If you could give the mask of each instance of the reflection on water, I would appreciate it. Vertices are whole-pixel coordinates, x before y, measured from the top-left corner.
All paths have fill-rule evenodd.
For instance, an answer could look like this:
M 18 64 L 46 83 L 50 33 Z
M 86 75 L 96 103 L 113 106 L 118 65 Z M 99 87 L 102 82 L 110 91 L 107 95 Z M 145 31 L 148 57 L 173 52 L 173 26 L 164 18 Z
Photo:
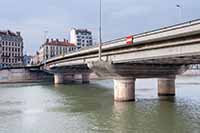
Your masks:
M 189 132 L 200 133 L 200 127 L 200 77 L 179 77 L 176 81 L 177 88 L 176 93 L 176 98 L 159 100 L 157 96 L 157 82 L 155 79 L 147 80 L 137 80 L 136 85 L 136 94 L 137 102 L 124 103 L 114 102 L 113 97 L 112 81 L 94 81 L 89 85 L 82 85 L 78 84 L 70 85 L 62 85 L 56 86 L 52 84 L 28 84 L 6 85 L 0 85 L 0 133 L 44 133 L 89 132 L 102 132 L 125 133 L 129 132 L 166 133 L 180 133 Z

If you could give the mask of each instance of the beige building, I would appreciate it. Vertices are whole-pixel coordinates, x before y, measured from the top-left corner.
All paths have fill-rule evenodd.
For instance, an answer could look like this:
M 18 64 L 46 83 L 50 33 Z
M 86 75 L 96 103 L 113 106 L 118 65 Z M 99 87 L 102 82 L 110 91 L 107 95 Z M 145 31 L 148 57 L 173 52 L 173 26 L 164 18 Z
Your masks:
M 33 56 L 32 57 L 30 61 L 31 66 L 32 65 L 35 65 L 40 64 L 39 57 L 39 52 L 35 52 L 37 53 Z
M 51 40 L 47 39 L 45 43 L 40 47 L 39 54 L 39 62 L 41 63 L 49 59 L 57 56 L 64 55 L 68 53 L 72 52 L 76 50 L 76 46 L 74 44 L 70 43 L 69 42 L 69 41 L 65 39 L 62 41 L 61 41 L 57 39 L 56 40 L 52 39 Z
M 17 33 L 12 32 L 9 30 L 7 31 L 0 31 L 0 67 L 5 67 L 16 66 L 23 65 L 23 39 L 20 34 L 20 32 L 15 32 Z

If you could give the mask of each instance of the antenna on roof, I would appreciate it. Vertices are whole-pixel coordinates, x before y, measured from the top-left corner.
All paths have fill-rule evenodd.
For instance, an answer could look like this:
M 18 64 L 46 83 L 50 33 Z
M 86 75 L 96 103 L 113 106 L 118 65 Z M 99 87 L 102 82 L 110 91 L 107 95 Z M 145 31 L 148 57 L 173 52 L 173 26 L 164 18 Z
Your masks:
M 44 32 L 44 42 L 45 42 L 47 38 L 48 32 L 46 29 Z

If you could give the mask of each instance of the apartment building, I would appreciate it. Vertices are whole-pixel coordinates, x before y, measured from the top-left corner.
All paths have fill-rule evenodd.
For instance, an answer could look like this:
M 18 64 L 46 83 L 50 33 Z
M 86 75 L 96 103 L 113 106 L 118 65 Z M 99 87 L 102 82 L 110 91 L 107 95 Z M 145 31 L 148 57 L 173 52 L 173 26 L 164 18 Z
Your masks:
M 23 65 L 23 47 L 24 49 L 23 43 L 23 39 L 20 33 L 21 32 L 12 32 L 9 30 L 5 31 L 0 31 L 0 67 L 5 67 L 16 66 Z
M 93 43 L 92 32 L 86 29 L 77 29 L 73 28 L 70 32 L 70 42 L 76 45 L 77 49 L 88 47 L 93 45 Z

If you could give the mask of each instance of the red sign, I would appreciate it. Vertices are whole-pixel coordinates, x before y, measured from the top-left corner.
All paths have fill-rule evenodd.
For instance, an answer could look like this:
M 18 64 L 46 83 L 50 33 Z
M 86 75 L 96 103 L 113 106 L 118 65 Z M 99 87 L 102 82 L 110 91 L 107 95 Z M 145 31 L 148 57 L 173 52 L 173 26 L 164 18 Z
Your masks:
M 134 37 L 133 36 L 129 36 L 127 37 L 126 38 L 126 44 L 131 45 L 133 44 Z

